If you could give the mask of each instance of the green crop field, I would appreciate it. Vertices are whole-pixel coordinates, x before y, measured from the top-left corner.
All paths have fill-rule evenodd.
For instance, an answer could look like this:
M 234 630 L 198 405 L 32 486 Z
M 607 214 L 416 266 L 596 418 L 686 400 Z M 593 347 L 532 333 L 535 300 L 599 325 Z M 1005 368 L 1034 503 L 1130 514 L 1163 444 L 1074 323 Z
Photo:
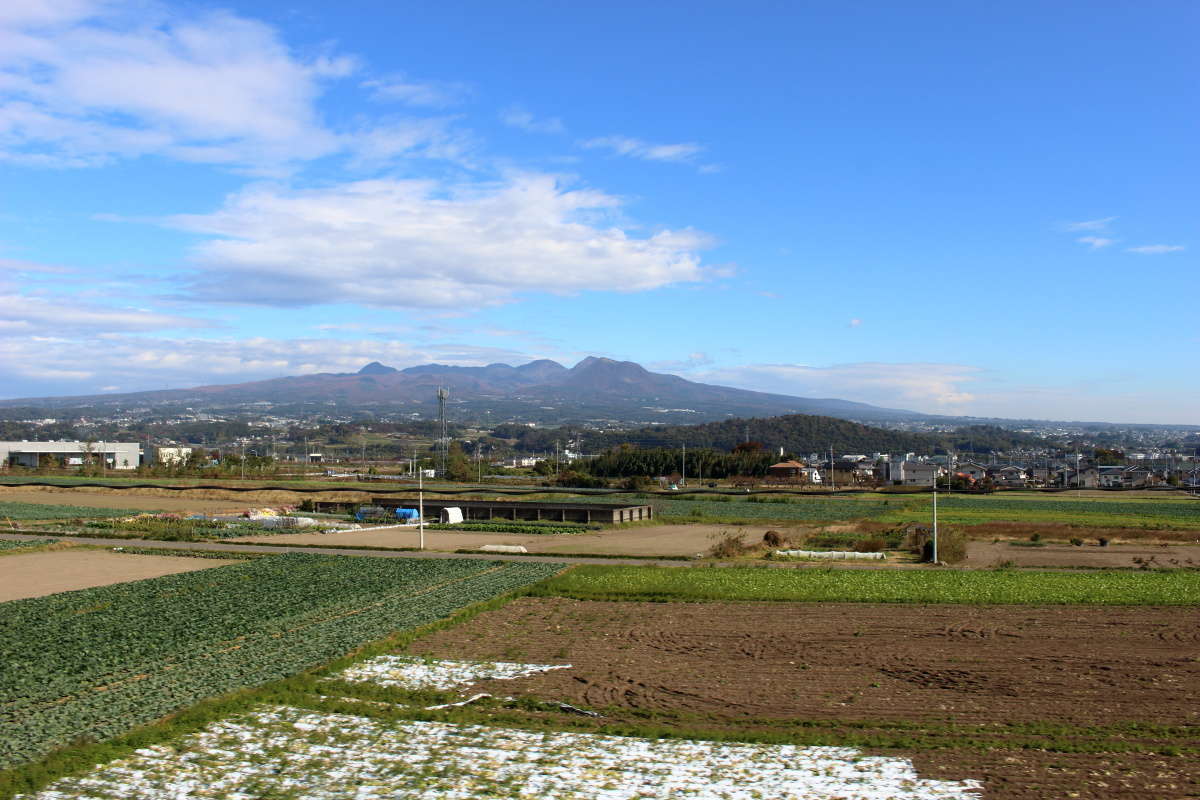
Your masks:
M 1200 573 L 1192 571 L 1147 572 L 1105 571 L 1066 573 L 1011 571 L 961 571 L 729 568 L 708 569 L 586 565 L 577 567 L 534 588 L 537 594 L 585 599 L 683 601 L 743 600 L 748 601 L 903 603 L 1159 605 L 1187 606 L 1200 605 Z
M 623 503 L 652 505 L 656 517 L 665 521 L 727 522 L 732 521 L 768 521 L 777 520 L 811 522 L 831 522 L 876 518 L 890 511 L 904 509 L 910 498 L 890 498 L 874 495 L 865 498 L 851 497 L 820 497 L 753 495 L 743 496 L 729 495 L 690 495 L 667 497 L 652 495 L 612 495 L 600 497 L 571 497 L 572 502 Z
M 25 520 L 47 520 L 89 518 L 108 518 L 130 516 L 144 512 L 134 509 L 124 509 L 102 508 L 68 505 L 58 505 L 0 501 L 0 519 Z
M 1200 501 L 1183 498 L 1176 499 L 1100 497 L 1072 497 L 1016 496 L 1000 494 L 979 496 L 943 495 L 938 499 L 939 519 L 948 523 L 971 524 L 990 522 L 1035 522 L 1101 527 L 1166 528 L 1200 530 Z M 923 496 L 909 501 L 909 505 L 886 514 L 883 519 L 897 522 L 928 516 L 931 512 L 931 497 Z
M 0 604 L 0 769 L 28 762 L 75 740 L 108 738 L 209 697 L 244 687 L 260 685 L 327 662 L 371 640 L 446 617 L 460 608 L 530 584 L 556 572 L 562 565 L 454 559 L 438 560 L 354 558 L 288 553 L 195 572 Z

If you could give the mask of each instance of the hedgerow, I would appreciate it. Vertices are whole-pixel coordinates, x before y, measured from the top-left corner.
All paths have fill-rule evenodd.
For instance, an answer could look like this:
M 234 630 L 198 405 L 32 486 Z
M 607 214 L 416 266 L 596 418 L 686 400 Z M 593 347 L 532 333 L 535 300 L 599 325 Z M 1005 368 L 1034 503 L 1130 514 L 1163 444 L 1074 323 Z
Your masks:
M 524 534 L 570 534 L 586 532 L 590 530 L 600 530 L 602 526 L 595 525 L 549 522 L 511 522 L 490 521 L 486 522 L 465 522 L 461 523 L 433 524 L 425 527 L 434 530 L 452 530 L 468 532 L 478 532 Z
M 287 553 L 201 571 L 5 603 L 0 609 L 0 769 L 28 762 L 70 742 L 105 739 L 215 695 L 280 679 L 336 658 L 369 641 L 446 617 L 462 607 L 532 583 L 562 568 L 558 564 L 493 562 L 463 559 L 429 560 L 359 558 Z

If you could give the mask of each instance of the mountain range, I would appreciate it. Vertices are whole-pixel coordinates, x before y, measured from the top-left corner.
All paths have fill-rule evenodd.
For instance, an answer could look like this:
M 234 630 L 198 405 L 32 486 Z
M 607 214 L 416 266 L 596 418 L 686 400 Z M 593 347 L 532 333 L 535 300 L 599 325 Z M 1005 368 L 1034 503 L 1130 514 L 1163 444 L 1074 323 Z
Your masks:
M 632 423 L 669 423 L 700 422 L 734 417 L 815 414 L 868 422 L 911 421 L 930 416 L 833 398 L 803 398 L 693 382 L 674 375 L 652 372 L 633 362 L 588 356 L 570 368 L 551 360 L 538 360 L 517 366 L 497 363 L 477 368 L 431 364 L 399 369 L 373 361 L 354 373 L 320 373 L 235 384 L 117 394 L 6 400 L 0 406 L 29 406 L 43 408 L 179 406 L 197 409 L 226 409 L 266 404 L 287 409 L 317 404 L 342 410 L 410 410 L 427 416 L 436 405 L 436 388 L 447 387 L 456 418 L 488 416 L 493 422 L 509 418 L 548 422 L 561 422 L 603 419 Z

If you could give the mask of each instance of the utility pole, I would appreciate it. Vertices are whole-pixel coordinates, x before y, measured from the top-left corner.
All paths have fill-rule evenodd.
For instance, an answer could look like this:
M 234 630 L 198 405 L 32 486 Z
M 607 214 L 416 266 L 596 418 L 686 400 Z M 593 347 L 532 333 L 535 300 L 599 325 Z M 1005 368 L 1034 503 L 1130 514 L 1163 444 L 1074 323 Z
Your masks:
M 938 562 L 938 531 L 937 508 L 937 500 L 936 481 L 933 492 L 933 539 L 932 560 L 935 567 Z
M 682 444 L 681 467 L 681 479 L 680 486 L 686 486 L 686 444 Z
M 836 490 L 836 482 L 834 472 L 833 450 L 831 445 L 829 449 L 830 470 L 829 471 L 831 490 Z
M 240 467 L 241 479 L 244 480 L 245 476 L 245 444 L 243 440 L 240 444 L 241 444 L 241 452 Z
M 419 550 L 424 550 L 424 527 L 423 490 L 423 470 L 418 469 L 419 485 L 419 506 L 418 510 L 419 528 Z
M 560 443 L 556 439 L 555 446 L 556 447 L 555 454 L 555 475 L 558 476 L 559 472 L 559 468 L 560 460 L 559 451 Z

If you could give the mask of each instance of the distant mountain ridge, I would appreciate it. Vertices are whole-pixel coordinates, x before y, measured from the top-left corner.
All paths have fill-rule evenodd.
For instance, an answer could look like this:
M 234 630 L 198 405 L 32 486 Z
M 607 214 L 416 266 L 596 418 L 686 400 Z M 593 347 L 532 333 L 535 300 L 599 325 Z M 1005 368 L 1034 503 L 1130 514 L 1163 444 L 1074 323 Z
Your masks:
M 674 375 L 652 372 L 637 363 L 590 356 L 569 368 L 550 360 L 538 360 L 516 366 L 498 363 L 475 367 L 428 364 L 399 369 L 373 361 L 354 373 L 322 373 L 224 385 L 107 395 L 20 399 L 0 402 L 0 406 L 30 406 L 56 408 L 92 406 L 123 407 L 141 404 L 183 405 L 194 408 L 223 408 L 266 403 L 289 406 L 317 403 L 345 409 L 411 406 L 426 409 L 433 405 L 437 387 L 448 387 L 453 404 L 463 409 L 519 417 L 525 411 L 536 417 L 562 420 L 601 418 L 640 422 L 655 420 L 670 422 L 719 420 L 734 416 L 770 416 L 786 414 L 816 414 L 874 422 L 921 419 L 929 415 L 837 399 L 802 398 L 699 383 Z

